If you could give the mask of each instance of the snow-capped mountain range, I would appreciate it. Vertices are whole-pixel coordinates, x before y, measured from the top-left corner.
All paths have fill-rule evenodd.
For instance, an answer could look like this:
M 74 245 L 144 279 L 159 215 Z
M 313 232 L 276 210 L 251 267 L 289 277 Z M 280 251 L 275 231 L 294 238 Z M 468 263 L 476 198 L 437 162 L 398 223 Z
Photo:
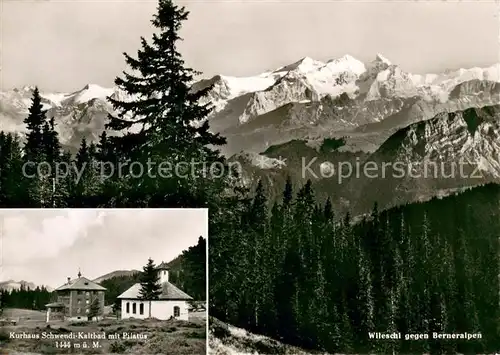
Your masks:
M 257 116 L 264 114 L 288 103 L 319 101 L 324 97 L 337 97 L 344 93 L 351 98 L 362 97 L 366 102 L 387 98 L 405 98 L 418 96 L 429 102 L 446 102 L 450 91 L 458 84 L 476 79 L 490 81 L 500 81 L 500 64 L 485 68 L 462 69 L 441 74 L 434 74 L 416 75 L 405 72 L 399 67 L 378 53 L 376 57 L 371 63 L 365 64 L 349 55 L 344 56 L 338 59 L 322 62 L 306 57 L 292 64 L 252 77 L 241 78 L 225 76 L 217 76 L 209 80 L 215 86 L 209 99 L 214 103 L 216 112 L 220 112 L 228 105 L 231 100 L 246 94 L 252 94 L 242 114 L 238 117 L 241 124 L 245 123 Z
M 500 63 L 487 68 L 462 69 L 439 74 L 416 75 L 406 72 L 378 53 L 374 60 L 366 64 L 349 55 L 323 62 L 306 57 L 294 63 L 250 77 L 235 77 L 220 75 L 194 83 L 193 90 L 214 85 L 207 98 L 215 107 L 210 118 L 212 129 L 228 137 L 228 144 L 224 152 L 229 156 L 240 151 L 261 152 L 271 145 L 283 143 L 292 139 L 322 139 L 329 136 L 349 137 L 345 149 L 373 151 L 394 131 L 410 123 L 430 118 L 439 112 L 450 111 L 466 107 L 498 103 L 498 98 L 489 95 L 487 82 L 500 82 Z M 40 88 L 44 106 L 48 111 L 48 116 L 55 116 L 63 144 L 72 147 L 79 146 L 82 136 L 95 141 L 104 128 L 107 114 L 113 109 L 106 99 L 107 95 L 125 100 L 128 96 L 116 88 L 104 88 L 90 83 L 80 90 L 72 93 L 47 93 Z M 24 130 L 23 120 L 31 103 L 32 87 L 25 87 L 0 93 L 0 129 L 20 132 Z

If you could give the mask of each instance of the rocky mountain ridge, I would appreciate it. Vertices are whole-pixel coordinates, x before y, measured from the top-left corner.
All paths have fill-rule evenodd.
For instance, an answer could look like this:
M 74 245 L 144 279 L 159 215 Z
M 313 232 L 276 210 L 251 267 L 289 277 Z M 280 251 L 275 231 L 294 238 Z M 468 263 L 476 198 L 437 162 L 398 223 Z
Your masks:
M 291 177 L 293 185 L 298 189 L 308 179 L 312 180 L 318 200 L 332 198 L 337 210 L 343 213 L 349 211 L 355 215 L 366 213 L 376 201 L 383 208 L 415 201 L 425 200 L 437 196 L 445 196 L 456 191 L 491 182 L 500 183 L 500 148 L 498 144 L 500 131 L 500 105 L 438 113 L 431 119 L 411 124 L 395 132 L 379 147 L 373 152 L 352 152 L 341 148 L 346 144 L 344 139 L 325 139 L 321 142 L 302 140 L 296 140 L 270 147 L 264 153 L 239 153 L 230 160 L 239 162 L 243 168 L 243 180 L 249 186 L 255 185 L 258 180 L 263 181 L 272 200 L 280 198 L 287 176 Z
M 432 117 L 439 112 L 499 103 L 500 99 L 492 89 L 500 80 L 500 64 L 484 68 L 461 69 L 440 74 L 430 74 L 420 75 L 408 73 L 378 53 L 373 61 L 366 64 L 349 55 L 323 62 L 307 57 L 291 64 L 250 77 L 235 77 L 219 75 L 193 83 L 194 91 L 207 86 L 213 86 L 206 99 L 215 107 L 209 118 L 213 130 L 228 137 L 228 144 L 223 151 L 228 157 L 241 151 L 260 152 L 272 145 L 284 143 L 294 139 L 316 139 L 346 137 L 347 143 L 343 149 L 373 151 L 398 129 L 408 124 Z M 107 96 L 126 100 L 130 96 L 116 88 L 105 88 L 90 84 L 73 93 L 45 93 L 41 87 L 43 103 L 49 117 L 54 117 L 63 143 L 74 150 L 84 137 L 95 142 L 103 129 L 108 114 L 114 111 L 106 100 Z M 24 132 L 24 126 L 22 122 L 31 103 L 32 86 L 0 93 L 0 129 L 13 132 Z

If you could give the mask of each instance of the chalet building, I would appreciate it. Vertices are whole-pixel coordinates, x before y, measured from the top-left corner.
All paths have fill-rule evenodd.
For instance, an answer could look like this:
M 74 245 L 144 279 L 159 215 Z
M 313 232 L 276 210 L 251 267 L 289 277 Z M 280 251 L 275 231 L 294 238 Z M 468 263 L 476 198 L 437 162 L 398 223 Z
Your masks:
M 158 300 L 149 301 L 140 299 L 140 294 L 141 284 L 137 283 L 120 295 L 117 299 L 121 299 L 121 319 L 132 318 L 144 319 L 149 317 L 149 308 L 151 303 L 151 317 L 162 320 L 166 320 L 173 318 L 184 320 L 188 320 L 188 312 L 189 306 L 187 302 L 194 299 L 169 282 L 169 274 L 168 267 L 163 261 L 157 268 L 162 289 L 162 292 Z
M 57 295 L 57 301 L 46 305 L 47 309 L 46 321 L 65 320 L 75 321 L 82 320 L 88 320 L 88 313 L 93 302 L 98 302 L 100 308 L 96 319 L 102 319 L 104 311 L 104 299 L 105 288 L 90 280 L 82 276 L 79 271 L 78 278 L 72 280 L 68 277 L 67 282 L 54 291 Z

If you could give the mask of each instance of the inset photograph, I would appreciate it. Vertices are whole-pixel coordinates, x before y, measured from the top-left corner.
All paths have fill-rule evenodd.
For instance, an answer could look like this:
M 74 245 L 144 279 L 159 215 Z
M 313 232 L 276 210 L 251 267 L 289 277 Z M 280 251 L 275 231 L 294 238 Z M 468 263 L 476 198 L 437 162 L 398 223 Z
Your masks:
M 46 209 L 42 210 L 0 210 L 0 350 L 9 354 L 205 354 L 207 341 L 207 255 L 208 209 Z

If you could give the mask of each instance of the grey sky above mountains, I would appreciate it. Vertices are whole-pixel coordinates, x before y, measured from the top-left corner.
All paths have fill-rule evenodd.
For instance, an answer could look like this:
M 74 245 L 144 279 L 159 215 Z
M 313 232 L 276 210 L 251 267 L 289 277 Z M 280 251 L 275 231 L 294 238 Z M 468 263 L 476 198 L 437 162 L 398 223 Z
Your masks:
M 435 73 L 462 67 L 487 66 L 499 62 L 499 28 L 498 7 L 493 0 L 463 1 L 322 1 L 246 0 L 242 1 L 180 1 L 191 13 L 182 30 L 184 41 L 179 47 L 188 65 L 203 72 L 205 77 L 219 74 L 239 76 L 253 75 L 288 64 L 306 56 L 322 61 L 349 54 L 363 61 L 371 61 L 379 52 L 404 70 L 416 73 Z M 42 91 L 77 91 L 89 82 L 107 87 L 112 86 L 114 78 L 126 68 L 122 51 L 134 55 L 139 47 L 139 36 L 149 38 L 153 30 L 150 21 L 156 7 L 156 1 L 135 1 L 131 0 L 109 1 L 29 1 L 3 0 L 2 27 L 3 31 L 1 89 L 5 90 L 26 85 L 38 85 Z
M 115 270 L 141 270 L 150 256 L 158 264 L 162 261 L 169 262 L 191 246 L 196 245 L 200 236 L 207 238 L 208 232 L 208 211 L 202 209 L 164 210 L 132 210 L 128 209 L 116 210 L 41 210 L 0 210 L 0 223 L 4 223 L 1 239 L 0 281 L 14 280 L 18 281 L 23 280 L 40 285 L 47 285 L 54 288 L 64 284 L 68 277 L 76 278 L 79 268 L 85 278 L 94 279 Z

